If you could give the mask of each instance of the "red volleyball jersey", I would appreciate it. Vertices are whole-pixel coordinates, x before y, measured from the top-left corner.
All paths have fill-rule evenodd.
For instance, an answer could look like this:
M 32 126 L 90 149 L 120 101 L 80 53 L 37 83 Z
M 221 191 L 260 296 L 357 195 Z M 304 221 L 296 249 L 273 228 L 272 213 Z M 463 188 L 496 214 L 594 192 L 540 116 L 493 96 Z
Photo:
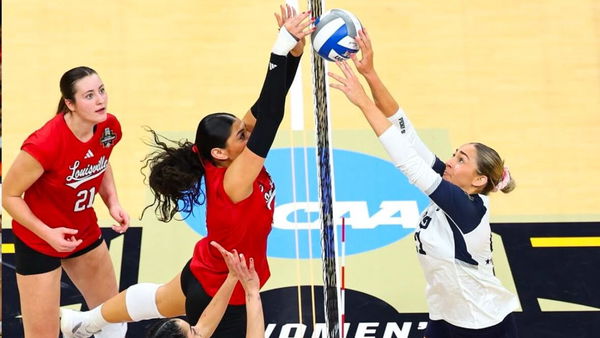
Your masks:
M 224 190 L 223 183 L 226 168 L 215 167 L 209 161 L 204 161 L 206 189 L 206 212 L 207 236 L 199 241 L 196 245 L 190 267 L 191 271 L 199 281 L 208 295 L 214 296 L 226 278 L 228 269 L 219 251 L 209 244 L 214 240 L 230 251 L 234 249 L 245 255 L 246 259 L 253 258 L 258 276 L 259 276 L 261 288 L 270 276 L 270 272 L 267 259 L 267 238 L 272 226 L 274 209 L 275 186 L 264 167 L 253 184 L 253 190 L 250 196 L 237 203 L 233 203 Z M 238 283 L 235 288 L 229 303 L 233 305 L 245 304 L 245 295 L 242 286 Z
M 93 137 L 88 142 L 81 142 L 72 132 L 67 125 L 63 114 L 58 114 L 41 128 L 30 135 L 24 142 L 21 149 L 31 155 L 42 165 L 45 173 L 24 192 L 24 200 L 35 215 L 51 228 L 64 227 L 77 229 L 76 238 L 84 240 L 75 251 L 88 246 L 99 238 L 100 232 L 93 206 L 95 196 L 98 191 L 109 162 L 109 158 L 114 146 L 122 137 L 120 122 L 112 115 L 107 113 L 107 120 L 96 125 Z M 46 255 L 57 257 L 66 257 L 73 252 L 57 252 L 47 242 L 13 219 L 12 225 L 14 234 L 31 248 Z

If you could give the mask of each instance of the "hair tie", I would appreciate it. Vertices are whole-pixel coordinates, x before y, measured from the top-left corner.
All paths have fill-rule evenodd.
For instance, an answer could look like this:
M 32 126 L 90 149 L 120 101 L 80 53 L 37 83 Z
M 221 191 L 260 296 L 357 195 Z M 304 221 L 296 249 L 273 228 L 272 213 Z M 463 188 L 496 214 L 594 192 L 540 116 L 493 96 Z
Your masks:
M 197 154 L 199 153 L 199 151 L 196 145 L 197 144 L 193 144 L 191 148 L 192 151 Z
M 503 173 L 501 178 L 500 180 L 493 190 L 494 192 L 497 191 L 504 189 L 509 183 L 511 179 L 510 174 L 508 167 L 505 166 L 503 169 Z

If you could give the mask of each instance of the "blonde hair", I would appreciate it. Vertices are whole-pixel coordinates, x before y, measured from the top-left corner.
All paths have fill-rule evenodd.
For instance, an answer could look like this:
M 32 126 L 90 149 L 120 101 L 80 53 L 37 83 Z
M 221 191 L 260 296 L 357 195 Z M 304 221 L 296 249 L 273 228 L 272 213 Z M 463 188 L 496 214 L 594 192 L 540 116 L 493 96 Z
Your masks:
M 478 174 L 486 176 L 488 180 L 487 184 L 485 185 L 480 193 L 486 195 L 491 191 L 501 190 L 504 193 L 508 193 L 515 189 L 516 185 L 516 182 L 508 172 L 508 168 L 504 167 L 504 161 L 495 150 L 481 143 L 471 143 L 475 148 L 477 152 L 477 170 Z M 504 182 L 502 181 L 508 178 L 508 182 Z M 501 182 L 506 184 L 499 185 Z

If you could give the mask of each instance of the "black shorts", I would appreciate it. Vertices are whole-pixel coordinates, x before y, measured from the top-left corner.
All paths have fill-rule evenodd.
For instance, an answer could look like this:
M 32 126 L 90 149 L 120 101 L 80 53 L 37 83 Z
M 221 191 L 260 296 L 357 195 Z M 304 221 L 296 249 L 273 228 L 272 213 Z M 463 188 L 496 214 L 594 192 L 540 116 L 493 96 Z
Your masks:
M 518 338 L 516 326 L 513 314 L 511 313 L 505 317 L 503 321 L 491 327 L 480 329 L 468 329 L 455 326 L 443 320 L 429 320 L 424 336 L 428 338 Z
M 192 273 L 190 269 L 191 259 L 185 266 L 181 273 L 181 284 L 182 290 L 186 298 L 186 315 L 188 323 L 195 326 L 203 311 L 212 299 L 204 290 L 200 283 Z M 213 334 L 212 337 L 244 338 L 246 335 L 246 309 L 245 305 L 228 305 L 223 318 Z
M 15 250 L 16 272 L 21 275 L 32 275 L 46 273 L 54 270 L 61 266 L 61 260 L 78 257 L 92 250 L 101 245 L 104 241 L 103 237 L 101 236 L 94 242 L 88 246 L 63 258 L 49 256 L 38 252 L 28 246 L 15 235 Z

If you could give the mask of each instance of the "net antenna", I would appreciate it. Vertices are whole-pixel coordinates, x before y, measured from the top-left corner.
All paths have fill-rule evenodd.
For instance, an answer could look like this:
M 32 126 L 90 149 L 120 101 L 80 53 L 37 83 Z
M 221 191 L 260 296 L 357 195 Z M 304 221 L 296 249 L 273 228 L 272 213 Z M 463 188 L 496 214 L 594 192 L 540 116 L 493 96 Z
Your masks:
M 324 292 L 324 314 L 326 327 L 329 338 L 340 338 L 340 293 L 338 281 L 338 265 L 336 259 L 336 240 L 337 230 L 334 223 L 333 210 L 333 203 L 335 199 L 333 185 L 333 150 L 330 146 L 330 137 L 331 133 L 329 117 L 328 98 L 328 84 L 325 60 L 321 57 L 311 48 L 312 54 L 313 95 L 317 142 L 316 149 L 318 180 L 318 187 L 320 206 L 321 234 Z M 315 18 L 321 16 L 323 11 L 324 1 L 320 0 L 308 0 L 308 6 Z

